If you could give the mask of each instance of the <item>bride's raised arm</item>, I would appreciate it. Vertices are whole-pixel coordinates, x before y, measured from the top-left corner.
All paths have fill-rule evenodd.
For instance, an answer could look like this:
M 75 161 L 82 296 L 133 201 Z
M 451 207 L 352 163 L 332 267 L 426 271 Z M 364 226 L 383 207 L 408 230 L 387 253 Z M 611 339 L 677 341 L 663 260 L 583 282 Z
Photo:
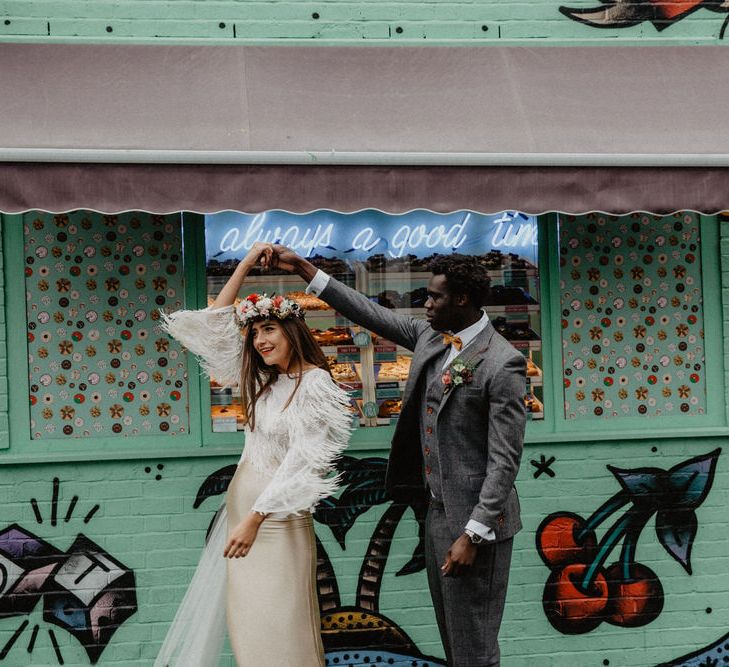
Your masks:
M 269 244 L 255 243 L 247 254 L 236 267 L 233 273 L 211 306 L 200 310 L 179 310 L 172 313 L 161 313 L 161 328 L 197 356 L 202 370 L 222 386 L 236 385 L 240 380 L 243 348 L 243 341 L 233 304 L 250 270 L 259 263 L 264 267 L 269 266 L 273 250 Z

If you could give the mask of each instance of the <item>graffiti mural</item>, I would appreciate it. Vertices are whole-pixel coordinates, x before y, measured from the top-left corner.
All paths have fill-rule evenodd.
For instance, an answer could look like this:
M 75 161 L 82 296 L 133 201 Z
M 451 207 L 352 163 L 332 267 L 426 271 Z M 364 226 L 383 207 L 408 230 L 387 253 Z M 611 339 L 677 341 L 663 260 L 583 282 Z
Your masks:
M 424 525 L 427 508 L 425 504 L 409 505 L 390 503 L 376 525 L 369 542 L 360 571 L 354 605 L 342 606 L 335 570 L 323 544 L 317 537 L 317 585 L 321 617 L 321 631 L 328 664 L 347 664 L 354 660 L 374 665 L 405 664 L 417 667 L 437 667 L 445 664 L 442 660 L 424 655 L 404 630 L 379 612 L 379 598 L 386 564 L 395 530 L 407 510 L 412 509 L 419 526 L 419 541 L 410 560 L 395 575 L 402 576 L 422 571 L 425 567 L 424 546 Z M 384 486 L 387 460 L 375 457 L 359 459 L 344 455 L 337 464 L 338 471 L 341 475 L 341 492 L 338 497 L 328 497 L 321 501 L 314 515 L 316 521 L 329 528 L 340 547 L 346 548 L 345 536 L 361 515 L 374 506 L 388 502 Z M 233 464 L 213 472 L 200 487 L 193 507 L 199 507 L 206 498 L 224 493 L 237 467 Z
M 551 571 L 543 592 L 543 609 L 551 625 L 563 634 L 581 634 L 595 629 L 603 622 L 622 627 L 639 627 L 650 623 L 660 615 L 664 600 L 663 586 L 654 571 L 637 560 L 637 544 L 651 516 L 656 515 L 655 528 L 660 544 L 688 573 L 692 573 L 691 552 L 698 525 L 696 511 L 711 490 L 720 448 L 705 455 L 692 458 L 666 470 L 655 468 L 623 469 L 607 466 L 622 488 L 586 519 L 572 512 L 555 512 L 541 522 L 536 534 L 536 547 L 541 558 Z M 615 519 L 598 543 L 596 529 L 609 519 Z M 622 540 L 622 549 L 613 564 L 606 565 L 615 548 Z
M 0 531 L 0 619 L 30 614 L 43 599 L 43 620 L 64 630 L 74 636 L 82 645 L 92 664 L 96 663 L 118 628 L 137 611 L 135 576 L 132 571 L 83 534 L 79 534 L 65 553 L 16 523 Z M 0 651 L 0 661 L 5 658 L 30 624 L 28 620 L 24 620 Z M 58 522 L 58 495 L 60 483 L 56 477 L 53 481 L 53 495 L 50 522 L 54 527 Z M 55 633 L 49 627 L 48 634 L 59 664 L 63 664 L 63 659 Z M 40 626 L 36 624 L 32 628 L 27 650 L 31 654 L 37 642 Z M 72 517 L 79 498 L 75 495 L 70 502 L 64 518 L 66 524 Z M 37 522 L 42 525 L 44 519 L 37 501 L 34 497 L 31 502 Z M 88 523 L 99 508 L 95 504 L 84 517 L 84 523 Z
M 587 8 L 560 7 L 560 11 L 571 19 L 596 28 L 625 28 L 648 22 L 652 24 L 656 30 L 661 31 L 681 20 L 698 9 L 706 9 L 714 12 L 723 13 L 729 12 L 729 2 L 713 0 L 614 0 L 610 2 L 603 1 L 603 6 Z M 719 38 L 723 38 L 729 16 L 721 27 Z

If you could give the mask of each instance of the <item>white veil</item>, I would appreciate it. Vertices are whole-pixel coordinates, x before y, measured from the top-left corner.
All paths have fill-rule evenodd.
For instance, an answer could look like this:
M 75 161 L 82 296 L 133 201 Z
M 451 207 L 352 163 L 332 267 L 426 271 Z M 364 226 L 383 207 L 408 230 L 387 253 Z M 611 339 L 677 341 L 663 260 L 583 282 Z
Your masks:
M 227 511 L 224 503 L 214 519 L 205 547 L 190 584 L 154 663 L 154 667 L 217 667 L 222 653 L 226 627 L 226 603 L 225 596 L 227 564 L 223 555 L 227 534 Z

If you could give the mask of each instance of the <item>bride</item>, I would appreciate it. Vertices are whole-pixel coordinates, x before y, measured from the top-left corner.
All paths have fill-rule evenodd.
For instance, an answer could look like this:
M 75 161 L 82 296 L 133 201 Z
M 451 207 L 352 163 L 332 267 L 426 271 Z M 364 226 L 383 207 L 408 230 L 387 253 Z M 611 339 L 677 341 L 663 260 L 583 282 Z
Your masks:
M 204 371 L 222 385 L 239 384 L 246 416 L 245 449 L 229 487 L 224 508 L 215 521 L 195 575 L 154 665 L 158 667 L 216 667 L 222 650 L 224 608 L 230 642 L 239 667 L 321 666 L 325 664 L 315 583 L 316 549 L 311 512 L 319 500 L 336 491 L 337 478 L 330 476 L 335 459 L 346 448 L 351 424 L 348 395 L 333 382 L 325 357 L 305 323 L 303 310 L 293 301 L 281 297 L 251 294 L 234 306 L 247 274 L 258 262 L 266 268 L 272 259 L 272 246 L 257 242 L 237 267 L 211 307 L 197 311 L 182 310 L 163 316 L 163 328 L 198 357 Z

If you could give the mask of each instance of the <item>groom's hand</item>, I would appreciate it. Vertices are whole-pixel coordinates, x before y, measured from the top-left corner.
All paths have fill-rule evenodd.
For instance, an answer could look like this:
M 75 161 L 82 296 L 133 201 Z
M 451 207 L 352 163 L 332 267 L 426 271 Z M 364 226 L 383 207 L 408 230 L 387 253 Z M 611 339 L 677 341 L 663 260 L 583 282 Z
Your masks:
M 272 244 L 273 255 L 272 262 L 275 267 L 276 267 L 294 274 L 296 268 L 296 261 L 301 258 L 292 250 L 285 246 L 278 244 Z
M 451 545 L 441 569 L 443 576 L 450 576 L 457 577 L 467 574 L 474 562 L 477 554 L 477 546 L 473 544 L 468 536 L 463 534 Z

